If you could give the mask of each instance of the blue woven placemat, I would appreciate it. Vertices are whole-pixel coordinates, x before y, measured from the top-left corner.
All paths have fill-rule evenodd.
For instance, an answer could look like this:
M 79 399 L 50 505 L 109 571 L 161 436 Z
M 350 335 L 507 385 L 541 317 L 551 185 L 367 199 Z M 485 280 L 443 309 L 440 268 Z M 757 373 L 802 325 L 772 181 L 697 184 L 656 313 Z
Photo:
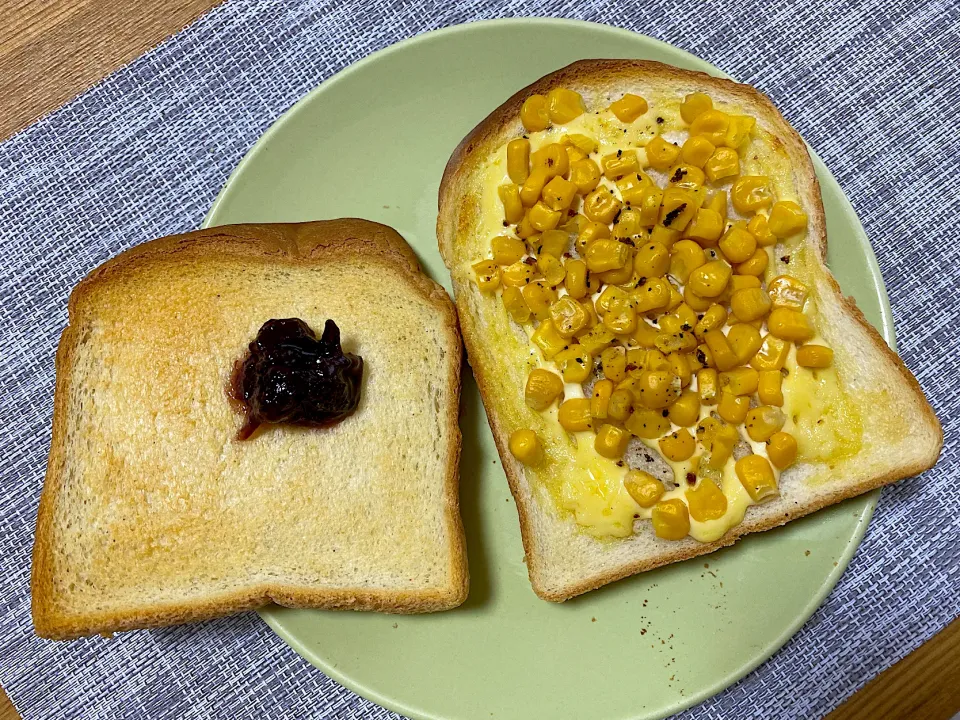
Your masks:
M 146 239 L 196 228 L 230 171 L 260 134 L 300 96 L 343 67 L 380 48 L 421 31 L 504 13 L 501 4 L 486 0 L 458 4 L 389 0 L 373 10 L 357 0 L 291 3 L 232 0 L 73 102 L 0 146 L 0 318 L 4 348 L 0 356 L 3 460 L 0 486 L 0 682 L 26 718 L 397 718 L 337 685 L 296 655 L 253 614 L 203 624 L 57 644 L 34 639 L 29 614 L 29 552 L 50 434 L 54 353 L 70 289 L 87 271 L 114 253 Z M 831 168 L 858 212 L 878 255 L 894 311 L 901 355 L 917 375 L 944 424 L 946 444 L 939 466 L 920 479 L 885 489 L 864 542 L 836 589 L 812 619 L 776 656 L 732 688 L 683 715 L 690 718 L 817 717 L 829 711 L 877 673 L 914 649 L 960 614 L 958 447 L 960 361 L 956 328 L 960 307 L 960 138 L 955 111 L 960 104 L 960 7 L 954 1 L 814 0 L 798 3 L 649 0 L 509 2 L 509 14 L 566 16 L 620 25 L 678 45 L 767 92 Z

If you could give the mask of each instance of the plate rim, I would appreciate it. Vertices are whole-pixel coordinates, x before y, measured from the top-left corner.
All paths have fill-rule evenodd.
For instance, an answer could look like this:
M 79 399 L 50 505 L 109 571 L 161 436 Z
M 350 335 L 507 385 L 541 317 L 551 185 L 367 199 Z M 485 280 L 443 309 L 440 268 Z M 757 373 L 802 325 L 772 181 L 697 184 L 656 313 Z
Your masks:
M 532 25 L 539 24 L 597 30 L 640 40 L 671 54 L 676 54 L 701 71 L 719 77 L 733 79 L 729 74 L 690 52 L 648 35 L 605 23 L 553 17 L 513 17 L 477 20 L 450 25 L 417 34 L 375 51 L 340 70 L 311 89 L 288 108 L 259 136 L 228 176 L 203 219 L 201 228 L 213 227 L 221 207 L 233 185 L 253 161 L 296 114 L 333 85 L 347 81 L 352 74 L 395 53 L 435 38 L 494 27 Z M 663 712 L 632 716 L 638 720 L 658 720 L 697 705 L 729 688 L 776 654 L 809 620 L 836 586 L 861 544 L 882 491 L 878 489 L 843 502 L 863 503 L 854 530 L 829 574 L 783 631 L 757 651 L 754 657 L 714 682 L 664 708 Z M 318 655 L 301 640 L 297 633 L 288 629 L 282 617 L 287 608 L 270 605 L 256 611 L 266 624 L 289 646 L 309 663 L 339 684 L 363 698 L 409 717 L 425 720 L 444 720 L 428 710 L 412 707 L 397 699 L 385 697 L 375 689 L 354 681 Z M 852 239 L 866 249 L 866 266 L 870 279 L 871 290 L 879 300 L 880 324 L 876 328 L 890 348 L 896 353 L 897 346 L 891 306 L 877 258 L 856 211 L 834 175 L 811 146 L 804 140 L 821 185 L 830 184 L 840 197 L 843 212 L 857 220 Z

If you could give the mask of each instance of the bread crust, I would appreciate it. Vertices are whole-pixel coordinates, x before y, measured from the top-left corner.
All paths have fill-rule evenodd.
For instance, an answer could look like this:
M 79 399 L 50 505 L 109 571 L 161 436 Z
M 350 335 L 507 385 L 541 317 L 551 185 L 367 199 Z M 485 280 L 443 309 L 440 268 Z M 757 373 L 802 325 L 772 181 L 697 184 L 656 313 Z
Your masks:
M 604 90 L 622 88 L 625 83 L 638 83 L 685 93 L 697 91 L 740 105 L 771 129 L 783 145 L 795 172 L 795 182 L 810 217 L 807 238 L 845 315 L 861 327 L 884 364 L 884 371 L 900 377 L 919 410 L 915 422 L 924 426 L 926 442 L 914 459 L 885 473 L 843 487 L 772 518 L 747 517 L 718 541 L 703 544 L 689 539 L 676 543 L 676 549 L 650 557 L 636 558 L 613 569 L 555 588 L 546 579 L 546 568 L 538 548 L 532 505 L 536 500 L 524 474 L 524 466 L 514 459 L 508 448 L 509 431 L 501 419 L 488 375 L 493 369 L 471 362 L 494 438 L 517 507 L 529 576 L 535 593 L 545 600 L 560 602 L 625 577 L 715 551 L 732 544 L 746 534 L 768 530 L 832 504 L 929 469 L 936 463 L 943 441 L 942 428 L 916 379 L 859 310 L 853 300 L 845 297 L 825 265 L 827 249 L 826 222 L 819 184 L 806 145 L 769 99 L 753 87 L 652 61 L 595 59 L 576 62 L 542 78 L 514 94 L 472 130 L 456 148 L 447 163 L 440 186 L 437 231 L 440 250 L 448 269 L 454 269 L 457 241 L 473 230 L 468 199 L 483 161 L 501 145 L 523 132 L 518 113 L 525 99 L 533 93 L 545 94 L 555 88 Z M 454 275 L 455 298 L 469 360 L 485 340 L 471 318 L 465 289 Z
M 462 356 L 457 315 L 447 292 L 423 273 L 412 249 L 396 231 L 385 225 L 359 219 L 347 219 L 289 224 L 250 224 L 222 226 L 161 238 L 133 247 L 99 266 L 77 285 L 69 299 L 69 325 L 62 333 L 57 352 L 52 440 L 37 519 L 31 574 L 31 608 L 36 634 L 49 639 L 66 639 L 210 619 L 275 603 L 286 607 L 365 610 L 409 614 L 446 610 L 460 605 L 467 598 L 469 582 L 464 533 L 459 508 L 459 461 L 462 442 L 458 422 Z M 445 410 L 451 434 L 444 479 L 447 531 L 451 541 L 451 582 L 449 588 L 417 591 L 377 591 L 364 588 L 316 589 L 280 584 L 257 584 L 197 601 L 158 604 L 129 611 L 87 613 L 80 617 L 58 614 L 53 602 L 53 518 L 66 457 L 66 404 L 73 377 L 71 372 L 87 294 L 108 277 L 147 268 L 158 258 L 183 252 L 197 258 L 239 255 L 253 262 L 293 265 L 318 265 L 337 261 L 340 257 L 363 255 L 369 262 L 381 264 L 400 273 L 443 319 L 447 342 L 451 350 L 446 382 L 454 400 Z

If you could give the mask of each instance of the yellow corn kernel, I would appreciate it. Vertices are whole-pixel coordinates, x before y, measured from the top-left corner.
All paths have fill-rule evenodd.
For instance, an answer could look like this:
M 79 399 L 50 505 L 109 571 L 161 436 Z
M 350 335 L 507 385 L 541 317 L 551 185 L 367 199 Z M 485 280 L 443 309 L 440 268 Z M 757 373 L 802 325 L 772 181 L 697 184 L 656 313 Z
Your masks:
M 523 138 L 510 141 L 507 145 L 506 151 L 507 165 L 507 172 L 512 182 L 519 186 L 523 184 L 529 174 L 530 146 L 529 140 Z
M 776 236 L 770 231 L 767 218 L 761 214 L 756 214 L 747 224 L 747 230 L 753 234 L 759 247 L 766 247 L 774 245 L 777 240 Z
M 685 493 L 691 517 L 697 522 L 705 522 L 721 518 L 726 513 L 728 502 L 726 496 L 712 480 L 703 477 L 694 488 L 687 489 Z
M 656 536 L 668 540 L 682 540 L 689 532 L 690 528 L 689 513 L 686 505 L 682 500 L 676 498 L 668 500 L 657 502 L 652 511 L 652 525 Z
M 808 291 L 806 285 L 790 275 L 780 275 L 771 280 L 768 287 L 768 291 L 774 308 L 786 308 L 796 310 L 802 310 L 807 297 Z
M 732 454 L 734 447 L 740 439 L 739 434 L 734 427 L 712 417 L 707 417 L 699 422 L 696 431 L 696 436 L 706 451 L 700 458 L 699 469 L 721 470 Z
M 670 258 L 669 273 L 683 284 L 687 282 L 691 272 L 705 264 L 706 257 L 700 245 L 691 240 L 680 240 L 673 245 L 670 251 Z
M 738 425 L 743 422 L 749 410 L 750 398 L 744 395 L 735 395 L 729 392 L 722 391 L 720 395 L 717 411 L 721 418 L 727 422 L 734 425 Z
M 638 401 L 646 407 L 653 409 L 663 409 L 670 405 L 679 397 L 681 389 L 680 379 L 673 371 L 664 369 L 662 370 L 644 370 L 639 377 L 639 394 Z
M 759 375 L 757 371 L 748 367 L 740 367 L 727 371 L 721 372 L 719 378 L 721 390 L 728 393 L 739 396 L 751 395 L 757 390 L 759 379 Z
M 680 148 L 675 145 L 668 142 L 658 135 L 648 142 L 645 148 L 648 162 L 650 166 L 656 170 L 665 171 L 676 163 L 680 153 Z
M 686 95 L 680 106 L 680 115 L 684 122 L 691 124 L 699 116 L 705 112 L 713 109 L 713 104 L 711 99 L 707 94 L 697 92 Z
M 549 181 L 545 186 L 542 192 L 543 202 L 551 209 L 555 211 L 565 211 L 570 207 L 577 192 L 578 188 L 575 184 L 560 177 L 556 176 Z
M 591 414 L 594 419 L 606 419 L 610 397 L 614 390 L 614 383 L 608 379 L 598 380 L 594 385 L 590 407 Z
M 557 300 L 557 293 L 544 281 L 537 280 L 525 285 L 521 290 L 523 297 L 534 316 L 539 320 L 543 321 L 550 317 L 550 306 Z
M 566 274 L 564 280 L 564 285 L 569 296 L 575 300 L 579 300 L 584 297 L 587 293 L 586 279 L 587 271 L 586 263 L 582 260 L 567 260 L 565 264 Z
M 700 403 L 703 405 L 712 405 L 716 404 L 718 397 L 719 380 L 717 371 L 712 368 L 705 368 L 697 371 L 697 384 Z
M 739 290 L 750 288 L 761 288 L 761 282 L 759 278 L 754 276 L 748 276 L 734 275 L 731 279 L 729 287 L 731 294 Z
M 758 396 L 761 403 L 765 405 L 781 407 L 784 401 L 782 391 L 782 373 L 778 370 L 765 370 L 759 372 Z
M 582 337 L 588 332 L 596 327 L 600 326 L 600 320 L 593 303 L 589 297 L 585 297 L 579 301 L 581 305 L 584 309 L 588 316 L 588 320 L 586 328 L 577 333 L 577 337 Z M 592 288 L 588 285 L 588 294 L 592 293 Z
M 769 185 L 769 178 L 765 176 L 741 176 L 735 180 L 731 189 L 731 200 L 735 210 L 744 215 L 749 215 L 772 204 L 773 198 Z
M 715 260 L 702 265 L 690 274 L 687 285 L 692 293 L 702 298 L 711 298 L 719 296 L 726 288 L 732 274 L 731 267 L 721 260 Z
M 524 394 L 526 403 L 529 408 L 536 411 L 546 410 L 561 394 L 564 388 L 562 379 L 556 373 L 543 369 L 534 369 L 528 376 Z
M 604 325 L 598 324 L 587 332 L 579 336 L 580 344 L 593 356 L 598 356 L 602 350 L 611 344 L 616 336 Z
M 558 422 L 567 432 L 580 432 L 592 429 L 593 420 L 590 411 L 591 400 L 586 398 L 571 398 L 563 401 L 560 405 L 558 413 Z
M 668 182 L 670 186 L 683 188 L 692 190 L 696 190 L 704 184 L 705 178 L 704 173 L 700 168 L 690 164 L 682 163 L 672 167 L 668 172 Z
M 538 256 L 537 263 L 538 268 L 543 275 L 545 283 L 552 287 L 556 287 L 562 283 L 566 275 L 566 271 L 562 262 L 556 257 L 547 253 L 542 253 Z
M 554 325 L 552 320 L 548 318 L 540 322 L 538 326 L 531 337 L 532 342 L 539 348 L 546 359 L 552 358 L 568 346 L 569 341 L 561 335 L 559 333 Z
M 619 460 L 622 456 L 630 439 L 630 433 L 623 428 L 610 424 L 604 424 L 599 429 L 596 436 L 594 446 L 598 454 L 609 459 L 615 460 Z
M 771 233 L 778 238 L 786 238 L 803 230 L 807 227 L 808 217 L 797 203 L 790 201 L 778 201 L 772 206 L 768 220 L 768 227 Z
M 692 330 L 698 321 L 697 313 L 685 303 L 681 302 L 675 310 L 675 314 L 681 321 L 681 330 Z
M 501 297 L 504 306 L 514 321 L 520 324 L 523 324 L 529 321 L 531 314 L 530 310 L 523 298 L 521 290 L 517 287 L 505 286 L 503 290 Z
M 510 437 L 509 442 L 509 447 L 512 454 L 516 459 L 525 465 L 534 465 L 540 462 L 542 458 L 542 447 L 536 433 L 530 429 L 522 429 L 513 432 Z
M 724 220 L 717 211 L 706 207 L 701 207 L 683 233 L 684 237 L 691 238 L 703 247 L 712 247 L 716 245 L 723 231 Z
M 570 243 L 570 234 L 567 230 L 555 229 L 544 231 L 540 236 L 539 240 L 534 241 L 535 250 L 538 257 L 546 253 L 560 260 L 569 249 Z
M 537 229 L 532 226 L 528 216 L 524 216 L 523 220 L 516 226 L 516 232 L 519 238 L 524 239 L 530 238 L 537 234 Z
M 732 311 L 735 317 L 742 322 L 748 322 L 760 319 L 766 316 L 771 311 L 771 302 L 768 294 L 760 288 L 746 288 L 733 292 L 730 301 Z
M 704 298 L 691 291 L 689 282 L 684 286 L 683 297 L 684 302 L 694 310 L 698 312 L 706 311 L 713 303 L 713 298 Z
M 716 363 L 713 354 L 708 345 L 704 342 L 699 345 L 694 354 L 697 365 L 701 368 L 716 368 Z
M 617 213 L 621 208 L 621 203 L 610 191 L 603 187 L 599 187 L 584 197 L 583 206 L 583 212 L 589 219 L 599 223 L 608 224 L 612 222 Z
M 557 354 L 554 359 L 559 369 L 564 382 L 580 384 L 587 381 L 592 373 L 592 359 L 589 353 L 578 344 L 574 344 Z
M 671 260 L 670 251 L 665 246 L 659 243 L 646 243 L 638 249 L 634 257 L 634 272 L 642 278 L 654 278 L 664 276 L 669 269 Z
M 692 368 L 689 355 L 684 352 L 678 351 L 668 353 L 667 358 L 673 371 L 680 379 L 681 388 L 685 388 L 689 386 L 692 378 Z M 688 332 L 687 335 L 693 337 Z
M 814 335 L 814 331 L 805 315 L 801 312 L 787 308 L 775 307 L 770 313 L 767 320 L 769 333 L 783 340 L 799 343 L 808 342 Z
M 586 248 L 585 259 L 587 267 L 590 272 L 603 272 L 624 267 L 630 257 L 630 247 L 618 241 L 610 239 L 598 239 L 591 242 Z
M 664 191 L 660 209 L 659 223 L 668 229 L 682 231 L 687 225 L 696 213 L 698 207 L 695 196 L 686 188 L 669 187 Z
M 678 229 L 668 228 L 660 224 L 656 224 L 652 228 L 648 239 L 653 242 L 658 242 L 670 248 L 674 242 L 680 238 L 682 232 Z
M 771 334 L 767 334 L 763 338 L 760 347 L 750 363 L 753 368 L 761 372 L 774 370 L 779 372 L 783 367 L 788 356 L 790 347 L 789 343 Z
M 665 491 L 663 484 L 647 472 L 638 470 L 629 470 L 623 480 L 625 488 L 637 504 L 644 508 L 649 508 L 655 505 Z
M 583 330 L 587 325 L 589 318 L 583 306 L 573 298 L 566 296 L 549 305 L 549 315 L 560 335 L 568 338 Z
M 531 163 L 533 170 L 540 170 L 544 172 L 548 178 L 566 175 L 569 168 L 569 157 L 564 146 L 559 143 L 550 143 L 542 147 L 531 155 Z
M 682 304 L 684 304 L 684 297 L 672 284 L 668 283 L 669 291 L 670 295 L 666 310 L 669 312 L 673 311 Z
M 707 161 L 712 155 L 716 148 L 706 137 L 690 136 L 684 143 L 681 149 L 681 160 L 685 163 L 702 169 Z
M 520 194 L 520 190 L 516 184 L 506 184 L 498 187 L 498 194 L 504 209 L 504 219 L 509 223 L 513 224 L 518 223 L 523 219 L 524 213 L 524 207 L 521 201 Z
M 766 451 L 770 460 L 778 469 L 782 470 L 790 466 L 795 462 L 797 455 L 797 443 L 794 437 L 786 432 L 780 431 L 771 436 L 766 444 Z
M 639 313 L 647 313 L 656 310 L 661 310 L 668 306 L 670 299 L 670 293 L 671 287 L 668 281 L 659 278 L 650 278 L 632 293 L 636 303 L 636 311 Z
M 530 223 L 536 230 L 541 231 L 551 230 L 557 227 L 562 216 L 562 212 L 557 210 L 553 210 L 543 202 L 537 202 L 529 211 L 528 216 Z
M 693 454 L 696 448 L 696 441 L 689 431 L 684 428 L 682 428 L 660 439 L 658 444 L 662 454 L 668 459 L 676 462 L 680 462 L 689 459 Z
M 622 346 L 618 345 L 604 349 L 600 357 L 601 368 L 605 377 L 616 383 L 621 382 L 626 376 L 626 349 Z
M 578 148 L 569 144 L 563 143 L 568 156 L 568 158 L 570 165 L 576 162 L 587 158 L 587 154 L 583 152 Z
M 694 332 L 697 338 L 702 340 L 708 331 L 723 327 L 727 320 L 727 311 L 722 305 L 716 304 L 712 304 L 706 311 L 698 321 L 694 328 Z
M 576 186 L 578 192 L 582 194 L 587 194 L 593 190 L 598 186 L 601 176 L 600 169 L 592 159 L 586 158 L 570 163 L 570 182 Z
M 633 276 L 632 261 L 632 254 L 623 268 L 597 273 L 596 277 L 603 283 L 611 285 L 623 285 L 629 282 Z
M 736 150 L 725 147 L 718 147 L 704 165 L 705 176 L 712 182 L 716 182 L 729 177 L 733 177 L 739 174 L 740 170 L 739 156 Z
M 631 391 L 624 389 L 617 389 L 611 394 L 608 405 L 608 416 L 614 420 L 621 422 L 625 421 L 631 413 L 633 400 Z
M 757 442 L 765 442 L 777 432 L 781 430 L 785 422 L 785 415 L 778 407 L 767 405 L 762 405 L 750 410 L 747 414 L 745 421 L 745 427 L 750 438 Z
M 833 361 L 833 350 L 828 347 L 822 345 L 810 344 L 798 348 L 796 354 L 796 361 L 799 366 L 809 368 L 820 369 L 830 367 Z
M 537 132 L 546 129 L 550 124 L 550 118 L 547 99 L 544 95 L 534 94 L 527 98 L 522 105 L 520 112 L 520 118 L 523 125 L 528 132 Z
M 669 412 L 668 416 L 671 422 L 681 427 L 690 427 L 698 422 L 700 410 L 700 399 L 697 393 L 689 390 L 684 390 L 681 395 L 669 408 Z
M 622 209 L 613 228 L 613 237 L 620 239 L 632 238 L 640 233 L 642 229 L 640 218 L 640 211 L 633 209 Z
M 756 124 L 755 118 L 751 116 L 731 116 L 729 125 L 723 142 L 725 146 L 735 149 L 744 144 L 750 137 Z
M 639 207 L 642 197 L 642 191 L 646 188 L 651 186 L 652 182 L 648 176 L 641 172 L 631 172 L 616 180 L 615 184 L 625 205 Z
M 646 351 L 642 365 L 644 369 L 651 370 L 672 370 L 672 366 L 666 356 L 660 351 L 652 347 Z
M 602 319 L 603 324 L 612 332 L 617 335 L 627 335 L 631 334 L 636 330 L 638 321 L 636 310 L 628 306 L 623 306 L 605 314 Z
M 540 198 L 544 187 L 550 178 L 545 169 L 537 167 L 532 170 L 523 184 L 520 188 L 519 195 L 521 202 L 524 207 L 532 207 Z
M 639 117 L 647 112 L 648 106 L 645 99 L 634 94 L 627 93 L 620 99 L 612 103 L 609 108 L 620 121 L 626 123 L 631 123 Z
M 511 265 L 521 260 L 526 252 L 525 244 L 517 238 L 509 236 L 495 236 L 491 242 L 491 248 L 494 262 L 499 265 Z
M 656 439 L 668 432 L 670 428 L 670 422 L 662 415 L 661 411 L 638 406 L 624 423 L 625 428 L 632 434 L 644 439 Z
M 475 281 L 478 288 L 483 292 L 492 293 L 500 287 L 501 279 L 501 271 L 498 265 L 491 260 L 484 260 L 473 264 L 472 267 L 476 276 Z
M 689 352 L 693 351 L 697 345 L 697 340 L 694 334 L 688 331 L 681 331 L 674 333 L 667 333 L 661 332 L 658 336 L 655 342 L 656 348 L 664 353 Z
M 709 195 L 703 206 L 716 212 L 725 222 L 727 215 L 727 193 L 723 190 L 717 190 Z
M 738 363 L 743 364 L 748 362 L 756 353 L 760 347 L 762 342 L 759 330 L 750 324 L 744 323 L 737 323 L 732 326 L 727 334 L 727 340 L 736 355 Z
M 611 234 L 607 225 L 602 223 L 588 220 L 584 226 L 580 231 L 575 242 L 576 249 L 581 255 L 585 254 L 587 246 L 591 244 L 594 240 L 611 238 Z
M 769 263 L 769 258 L 765 249 L 758 247 L 754 252 L 752 256 L 743 262 L 736 265 L 735 270 L 737 274 L 758 277 L 764 274 Z
M 701 113 L 690 123 L 690 135 L 700 135 L 705 137 L 716 146 L 720 146 L 724 142 L 730 123 L 730 116 L 721 111 L 711 109 Z
M 553 123 L 565 124 L 570 122 L 583 113 L 585 109 L 581 95 L 577 92 L 562 88 L 557 88 L 549 92 L 547 96 L 549 117 Z
M 639 209 L 640 213 L 639 219 L 642 227 L 651 227 L 655 225 L 659 217 L 661 204 L 663 199 L 664 193 L 658 186 L 651 184 L 640 189 L 639 194 L 639 198 L 631 203 L 633 207 Z
M 596 140 L 586 135 L 573 133 L 575 134 L 564 135 L 561 139 L 561 143 L 566 145 L 575 147 L 586 155 L 596 151 L 598 147 Z
M 737 366 L 738 362 L 736 355 L 723 332 L 719 328 L 705 332 L 704 341 L 711 353 L 717 368 L 722 371 L 728 371 Z
M 756 454 L 750 454 L 736 462 L 735 471 L 741 483 L 755 502 L 761 502 L 777 495 L 778 491 L 776 480 L 772 468 L 766 458 Z
M 640 170 L 640 166 L 636 150 L 619 150 L 614 153 L 606 154 L 601 160 L 601 165 L 604 175 L 610 179 L 614 179 L 622 177 L 629 174 L 635 174 Z
M 742 222 L 738 222 L 730 227 L 719 240 L 719 246 L 725 257 L 730 263 L 734 264 L 743 262 L 752 256 L 757 247 L 755 238 L 746 229 Z
M 680 333 L 682 322 L 678 315 L 667 315 L 660 316 L 658 323 L 660 328 L 661 334 L 669 334 Z
M 597 299 L 595 305 L 598 313 L 604 314 L 625 305 L 635 305 L 628 290 L 618 287 L 610 285 L 605 288 Z
M 657 328 L 651 325 L 642 318 L 638 318 L 638 326 L 632 337 L 633 341 L 637 343 L 642 348 L 653 348 L 659 332 Z

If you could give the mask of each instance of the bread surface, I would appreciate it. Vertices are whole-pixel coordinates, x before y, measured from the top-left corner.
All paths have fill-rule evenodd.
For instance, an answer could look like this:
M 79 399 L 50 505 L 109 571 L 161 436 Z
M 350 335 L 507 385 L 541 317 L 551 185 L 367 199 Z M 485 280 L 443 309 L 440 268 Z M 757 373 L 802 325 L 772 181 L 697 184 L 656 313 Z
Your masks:
M 818 182 L 805 144 L 768 99 L 752 87 L 654 62 L 634 60 L 583 60 L 552 73 L 515 94 L 480 123 L 455 150 L 446 167 L 439 195 L 438 238 L 441 253 L 452 275 L 463 336 L 512 493 L 516 499 L 529 574 L 535 592 L 546 600 L 561 601 L 624 577 L 717 550 L 750 533 L 768 530 L 836 502 L 926 470 L 935 463 L 942 445 L 942 428 L 913 376 L 863 316 L 851 298 L 845 298 L 825 264 L 827 244 L 825 217 Z M 715 542 L 701 543 L 689 538 L 676 542 L 656 538 L 648 521 L 639 521 L 631 538 L 600 541 L 580 530 L 569 513 L 561 513 L 532 470 L 525 468 L 508 451 L 508 437 L 531 412 L 524 406 L 523 391 L 529 349 L 524 340 L 511 343 L 513 352 L 507 352 L 490 338 L 512 336 L 505 313 L 496 309 L 497 298 L 480 293 L 472 281 L 471 264 L 486 255 L 491 235 L 481 230 L 485 164 L 510 140 L 524 134 L 518 113 L 525 98 L 563 86 L 583 95 L 588 112 L 600 109 L 629 92 L 670 106 L 691 92 L 707 92 L 720 110 L 754 116 L 768 141 L 766 147 L 810 218 L 804 243 L 807 260 L 802 277 L 817 297 L 820 334 L 834 350 L 841 383 L 862 415 L 864 443 L 859 453 L 836 462 L 799 465 L 782 474 L 778 499 L 749 508 L 743 521 Z M 780 259 L 773 274 L 802 272 Z M 784 257 L 805 249 L 786 248 Z
M 469 581 L 458 501 L 460 344 L 455 311 L 445 291 L 421 272 L 413 251 L 394 230 L 376 223 L 351 219 L 297 224 L 224 226 L 160 239 L 132 248 L 93 271 L 69 297 L 69 323 L 58 346 L 53 436 L 38 518 L 32 570 L 32 611 L 39 636 L 66 638 L 203 619 L 275 603 L 292 607 L 341 608 L 406 613 L 446 610 L 464 601 Z M 284 425 L 263 426 L 246 442 L 235 439 L 244 418 L 226 397 L 232 371 L 264 321 L 298 316 L 319 333 L 328 317 L 340 326 L 344 350 L 363 356 L 364 372 L 359 409 L 339 424 L 323 429 Z

